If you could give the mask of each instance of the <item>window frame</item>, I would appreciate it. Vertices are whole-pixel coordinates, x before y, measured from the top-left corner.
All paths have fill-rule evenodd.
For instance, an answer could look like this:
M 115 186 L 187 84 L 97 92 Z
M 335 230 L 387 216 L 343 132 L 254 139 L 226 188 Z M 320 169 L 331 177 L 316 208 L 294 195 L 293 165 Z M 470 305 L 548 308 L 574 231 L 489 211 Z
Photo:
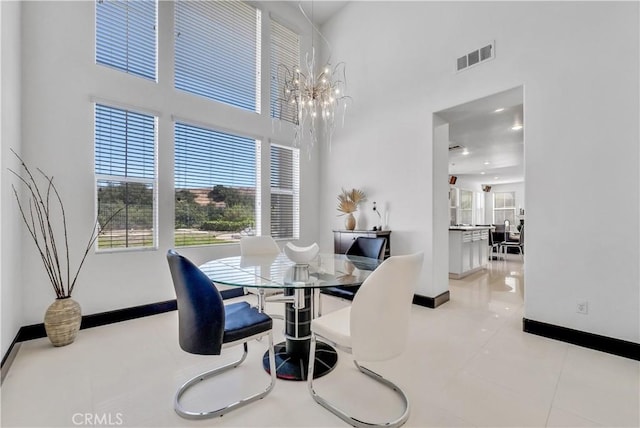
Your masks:
M 273 120 L 280 120 L 297 126 L 298 120 L 297 104 L 290 111 L 286 111 L 283 115 L 284 89 L 284 76 L 285 70 L 283 66 L 290 68 L 290 72 L 295 67 L 300 67 L 301 58 L 301 41 L 302 37 L 299 30 L 295 29 L 294 26 L 287 24 L 277 17 L 270 14 L 269 31 L 270 36 L 269 41 L 269 90 L 269 117 Z M 295 64 L 274 64 L 274 52 L 275 48 L 274 39 L 274 25 L 282 27 L 285 30 L 295 35 L 297 44 L 295 57 L 296 57 Z M 292 104 L 284 104 L 290 106 Z
M 253 67 L 253 80 L 251 84 L 255 86 L 253 93 L 253 109 L 243 105 L 243 99 L 237 98 L 237 94 L 233 96 L 236 103 L 232 103 L 232 96 L 222 97 L 221 93 L 229 94 L 231 90 L 238 90 L 238 82 L 229 83 L 225 85 L 208 82 L 201 80 L 195 80 L 194 75 L 201 70 L 194 66 L 195 61 L 184 64 L 180 63 L 179 57 L 185 52 L 180 51 L 178 39 L 181 35 L 179 22 L 180 16 L 178 9 L 181 4 L 193 4 L 206 5 L 208 2 L 194 2 L 186 0 L 175 0 L 173 6 L 174 41 L 173 48 L 173 80 L 172 85 L 174 90 L 220 104 L 223 104 L 232 108 L 260 115 L 262 111 L 262 51 L 263 47 L 262 32 L 262 10 L 250 2 L 241 1 L 231 2 L 212 2 L 223 4 L 241 3 L 253 9 L 255 13 L 255 25 L 254 29 L 255 39 L 255 55 Z M 209 62 L 228 64 L 234 63 L 234 59 L 226 58 L 221 59 L 212 55 L 209 58 Z M 181 67 L 191 68 L 189 76 L 182 76 Z M 196 35 L 196 28 L 201 28 L 200 24 L 194 26 L 192 21 L 186 21 L 192 24 Z M 206 35 L 215 36 L 213 29 Z M 228 56 L 233 57 L 233 52 L 229 52 Z M 205 89 L 196 90 L 197 86 Z M 187 49 L 195 49 L 191 45 Z M 211 50 L 215 49 L 210 46 L 206 45 Z M 230 51 L 230 46 L 225 46 Z M 191 84 L 191 88 L 186 87 Z M 211 73 L 210 69 L 206 71 Z M 228 78 L 228 75 L 222 76 Z
M 509 221 L 514 225 L 517 219 L 516 200 L 516 191 L 506 191 L 504 192 L 493 192 L 493 223 L 496 224 L 496 212 L 499 211 L 508 213 L 510 210 L 514 219 Z M 501 208 L 496 206 L 497 195 L 504 195 L 506 194 L 511 195 L 513 202 L 513 206 L 507 206 L 505 202 Z M 507 218 L 506 214 L 504 217 Z
M 166 131 L 168 125 L 174 132 L 177 121 L 187 124 L 255 139 L 256 156 L 255 160 L 255 235 L 270 234 L 272 226 L 270 219 L 270 206 L 266 206 L 265 202 L 270 200 L 272 193 L 270 174 L 271 138 L 279 136 L 280 132 L 272 127 L 270 132 L 264 128 L 264 116 L 274 120 L 271 114 L 271 90 L 270 83 L 272 36 L 270 29 L 271 22 L 266 17 L 296 34 L 298 43 L 298 63 L 302 62 L 300 50 L 307 35 L 297 26 L 286 20 L 273 14 L 281 8 L 263 7 L 251 1 L 239 1 L 255 10 L 255 38 L 249 39 L 252 29 L 249 18 L 243 34 L 248 35 L 249 44 L 240 45 L 246 48 L 245 53 L 255 45 L 255 112 L 259 115 L 249 115 L 252 111 L 236 107 L 209 97 L 196 95 L 177 88 L 175 84 L 175 5 L 155 0 L 148 0 L 148 6 L 153 3 L 155 17 L 153 34 L 155 39 L 153 56 L 154 62 L 153 78 L 142 76 L 124 68 L 111 65 L 103 61 L 98 63 L 97 50 L 98 27 L 97 29 L 99 0 L 94 0 L 94 64 L 101 66 L 92 68 L 92 73 L 98 76 L 119 72 L 144 79 L 144 80 L 117 77 L 135 91 L 141 85 L 149 85 L 143 81 L 153 80 L 156 84 L 147 88 L 154 96 L 150 99 L 142 101 L 131 101 L 128 96 L 119 101 L 113 102 L 106 98 L 100 98 L 98 102 L 90 95 L 93 117 L 95 121 L 95 105 L 98 104 L 128 111 L 133 113 L 150 114 L 154 116 L 154 180 L 140 180 L 132 177 L 126 178 L 127 183 L 141 182 L 153 189 L 153 229 L 152 234 L 153 242 L 151 246 L 139 247 L 98 248 L 96 242 L 96 250 L 100 252 L 143 251 L 150 249 L 158 249 L 159 241 L 168 239 L 169 233 L 173 233 L 175 239 L 176 225 L 174 216 L 176 212 L 175 199 L 175 183 L 165 180 L 167 174 L 175 178 L 175 165 L 161 160 L 175 156 L 175 136 L 173 132 Z M 114 21 L 113 26 L 103 25 L 101 37 L 112 37 L 120 46 L 138 40 L 134 37 L 128 37 L 126 33 L 127 14 L 117 12 L 103 15 Z M 148 209 L 151 195 L 142 189 L 138 192 L 125 193 L 121 188 L 116 194 L 102 193 L 104 202 L 103 214 L 108 201 L 119 207 L 123 200 L 129 205 Z M 225 109 L 228 107 L 243 111 L 240 114 L 250 122 L 246 126 L 219 116 L 212 120 L 204 119 L 194 113 L 195 109 L 212 109 L 234 115 L 239 114 Z M 294 237 L 277 239 L 300 239 L 301 230 L 300 223 L 302 208 L 300 204 L 300 153 L 298 152 L 297 193 L 294 197 Z M 94 183 L 96 195 L 95 206 L 98 213 L 98 182 L 102 186 L 117 186 L 119 182 L 125 182 L 125 177 L 102 174 L 94 174 Z M 179 119 L 175 118 L 175 109 L 156 102 L 155 96 L 165 93 L 169 98 L 183 102 L 189 113 L 184 115 Z M 115 56 L 116 64 L 137 64 L 150 57 L 141 51 L 143 56 L 132 61 L 125 56 Z M 162 85 L 165 89 L 158 86 L 159 74 L 167 67 L 171 67 L 166 77 L 170 78 L 169 86 Z M 147 211 L 144 215 L 136 218 L 130 220 L 139 227 L 145 228 L 149 225 Z M 161 114 L 149 111 L 147 107 L 156 108 L 171 119 L 160 119 Z M 291 145 L 274 142 L 274 144 L 290 149 L 295 149 Z M 174 220 L 169 226 L 171 229 L 165 230 L 165 219 Z M 98 87 L 97 97 L 108 96 Z M 160 206 L 160 201 L 170 201 L 166 206 Z M 138 68 L 142 70 L 152 70 L 145 65 Z M 245 76 L 249 76 L 251 67 L 247 67 Z M 133 3 L 129 5 L 123 2 L 123 7 L 136 6 Z M 149 32 L 145 41 L 152 40 Z M 170 185 L 172 189 L 165 189 L 166 183 Z M 253 57 L 253 53 L 249 53 L 246 58 Z M 115 223 L 119 227 L 126 222 Z M 114 28 L 105 32 L 103 28 Z M 148 23 L 149 19 L 138 22 Z M 130 53 L 137 54 L 134 48 Z M 289 205 L 286 200 L 282 206 Z M 115 71 L 104 71 L 108 68 Z M 94 156 L 96 155 L 94 140 Z M 250 10 L 250 17 L 254 15 Z
M 153 65 L 153 76 L 146 75 L 141 72 L 137 72 L 133 70 L 129 66 L 125 67 L 121 67 L 116 63 L 111 63 L 99 60 L 99 26 L 98 11 L 99 5 L 113 0 L 94 0 L 94 63 L 99 66 L 103 66 L 126 74 L 132 76 L 158 83 L 159 55 L 159 33 L 158 28 L 159 4 L 159 0 L 143 0 L 148 3 L 154 2 L 154 22 Z M 138 2 L 143 3 L 139 0 L 124 0 L 128 7 L 129 3 L 134 2 Z M 127 46 L 122 47 L 125 51 L 130 52 L 129 44 L 127 42 Z M 129 64 L 129 57 L 127 52 L 126 57 L 126 63 Z M 143 49 L 137 49 L 136 52 L 140 53 Z M 125 26 L 129 27 L 129 20 Z M 130 33 L 127 30 L 127 35 Z M 110 43 L 111 46 L 115 45 Z
M 464 189 L 459 189 L 458 202 L 458 207 L 457 214 L 458 224 L 467 224 L 471 225 L 474 224 L 474 204 L 475 196 L 473 191 Z M 465 196 L 469 196 L 470 200 L 470 208 L 463 208 L 463 200 Z M 463 215 L 469 215 L 469 223 L 463 221 Z
M 268 187 L 270 202 L 269 212 L 272 213 L 271 209 L 273 201 L 273 195 L 284 195 L 292 197 L 292 222 L 291 227 L 293 231 L 293 236 L 282 236 L 274 237 L 277 240 L 296 240 L 300 239 L 300 148 L 289 146 L 275 142 L 270 142 L 269 159 L 271 159 L 272 152 L 274 147 L 280 150 L 287 150 L 291 151 L 292 160 L 291 177 L 292 187 L 290 190 L 285 188 L 273 187 L 270 178 Z M 270 214 L 270 227 L 269 234 L 273 237 L 273 216 Z M 269 178 L 273 172 L 273 165 L 269 161 Z
M 96 253 L 103 253 L 124 252 L 158 250 L 159 238 L 158 174 L 158 152 L 159 130 L 159 114 L 134 107 L 125 106 L 101 100 L 92 100 L 94 112 L 94 121 L 93 125 L 94 139 L 93 147 L 94 159 L 93 165 L 94 169 L 95 215 L 96 219 L 99 214 L 98 181 L 104 181 L 152 185 L 152 229 L 151 233 L 153 244 L 149 246 L 133 246 L 100 248 L 100 238 L 96 239 L 94 246 Z M 153 117 L 154 129 L 153 154 L 154 158 L 153 165 L 153 178 L 149 179 L 108 174 L 101 174 L 97 172 L 96 148 L 97 136 L 97 107 L 99 106 L 141 115 Z
M 234 245 L 239 243 L 239 238 L 235 238 L 227 242 L 215 243 L 190 244 L 188 245 L 179 244 L 176 240 L 176 226 L 175 215 L 177 207 L 175 203 L 175 194 L 178 189 L 177 182 L 178 169 L 176 166 L 176 152 L 178 144 L 176 142 L 176 128 L 178 125 L 196 128 L 214 133 L 225 134 L 234 137 L 253 140 L 254 144 L 254 153 L 255 159 L 253 167 L 254 168 L 255 190 L 253 228 L 253 234 L 260 235 L 261 217 L 262 191 L 260 173 L 261 175 L 262 146 L 262 142 L 259 137 L 225 129 L 209 124 L 205 124 L 180 118 L 174 117 L 173 122 L 174 145 L 173 154 L 174 158 L 173 179 L 173 195 L 174 205 L 173 209 L 174 217 L 174 221 L 172 226 L 173 236 L 173 245 L 177 248 L 188 248 L 215 247 L 229 245 Z

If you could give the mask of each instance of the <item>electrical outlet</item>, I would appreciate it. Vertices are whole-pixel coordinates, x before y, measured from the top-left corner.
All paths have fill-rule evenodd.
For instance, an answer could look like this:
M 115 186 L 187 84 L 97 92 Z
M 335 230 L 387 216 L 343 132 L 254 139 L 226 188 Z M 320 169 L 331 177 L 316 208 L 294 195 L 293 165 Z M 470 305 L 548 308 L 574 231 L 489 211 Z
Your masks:
M 588 302 L 586 301 L 581 301 L 583 302 L 578 302 L 576 308 L 576 312 L 580 314 L 588 314 Z

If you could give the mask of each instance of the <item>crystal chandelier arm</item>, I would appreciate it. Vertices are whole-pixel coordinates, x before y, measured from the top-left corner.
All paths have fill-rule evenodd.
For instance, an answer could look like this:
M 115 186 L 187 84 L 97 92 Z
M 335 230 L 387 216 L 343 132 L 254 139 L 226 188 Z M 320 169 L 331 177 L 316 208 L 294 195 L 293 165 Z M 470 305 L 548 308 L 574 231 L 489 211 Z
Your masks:
M 296 145 L 300 143 L 305 134 L 310 135 L 310 148 L 318 139 L 323 134 L 331 147 L 332 134 L 335 126 L 335 119 L 342 115 L 343 126 L 346 109 L 346 99 L 352 99 L 345 95 L 346 89 L 346 67 L 344 61 L 332 66 L 330 61 L 325 62 L 323 67 L 316 69 L 317 61 L 313 40 L 315 31 L 319 34 L 329 49 L 329 59 L 331 55 L 331 46 L 328 41 L 307 15 L 299 2 L 299 9 L 312 28 L 311 39 L 311 51 L 307 52 L 301 64 L 291 67 L 284 64 L 278 64 L 278 78 L 282 85 L 282 100 L 295 109 L 295 119 L 294 124 Z

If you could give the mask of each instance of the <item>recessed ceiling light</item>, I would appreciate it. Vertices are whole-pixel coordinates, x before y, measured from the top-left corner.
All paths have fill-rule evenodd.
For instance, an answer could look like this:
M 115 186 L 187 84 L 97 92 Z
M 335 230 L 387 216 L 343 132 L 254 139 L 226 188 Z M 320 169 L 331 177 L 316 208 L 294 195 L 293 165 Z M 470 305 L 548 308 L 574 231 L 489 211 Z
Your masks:
M 484 165 L 488 165 L 491 163 L 488 161 L 484 161 Z
M 500 177 L 496 176 L 492 178 L 497 179 Z
M 515 131 L 516 130 L 520 130 L 524 127 L 521 125 L 514 125 L 511 129 Z
M 493 111 L 496 113 L 501 112 L 505 110 L 504 108 L 499 108 Z
M 465 149 L 462 153 L 462 155 L 469 155 L 469 151 Z
M 483 175 L 487 174 L 483 171 L 479 174 Z

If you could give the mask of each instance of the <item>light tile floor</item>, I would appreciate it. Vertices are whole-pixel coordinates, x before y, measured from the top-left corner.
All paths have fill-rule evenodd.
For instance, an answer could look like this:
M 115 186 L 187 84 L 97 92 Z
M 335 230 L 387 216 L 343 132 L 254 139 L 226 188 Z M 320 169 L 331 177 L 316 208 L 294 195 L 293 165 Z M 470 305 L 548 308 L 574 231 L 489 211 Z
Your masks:
M 434 310 L 413 305 L 409 346 L 402 356 L 389 362 L 369 364 L 371 368 L 402 386 L 412 400 L 412 412 L 406 427 L 522 426 L 583 427 L 636 427 L 640 426 L 639 405 L 640 362 L 524 333 L 522 329 L 524 284 L 520 258 L 514 255 L 509 261 L 493 261 L 489 270 L 450 283 L 451 301 Z M 35 426 L 48 427 L 103 426 L 177 427 L 202 426 L 340 427 L 347 425 L 312 401 L 304 382 L 279 381 L 272 393 L 264 399 L 220 418 L 202 421 L 183 420 L 173 412 L 173 397 L 178 386 L 193 375 L 236 357 L 241 348 L 226 350 L 221 357 L 193 356 L 180 351 L 177 341 L 177 312 L 164 314 L 81 331 L 75 343 L 64 348 L 52 348 L 46 338 L 23 343 L 2 387 L 2 427 Z M 394 396 L 357 372 L 348 355 L 342 353 L 335 371 L 315 382 L 319 393 L 340 403 L 355 415 L 381 419 L 394 417 L 401 407 Z M 269 381 L 259 362 L 267 344 L 253 341 L 250 345 L 248 360 L 238 369 L 201 385 L 185 398 L 187 404 L 199 409 L 209 408 L 247 393 L 257 380 Z M 344 306 L 347 302 L 323 295 L 324 312 Z M 282 321 L 276 320 L 277 339 L 281 340 Z M 269 304 L 268 311 L 281 311 L 279 304 Z

